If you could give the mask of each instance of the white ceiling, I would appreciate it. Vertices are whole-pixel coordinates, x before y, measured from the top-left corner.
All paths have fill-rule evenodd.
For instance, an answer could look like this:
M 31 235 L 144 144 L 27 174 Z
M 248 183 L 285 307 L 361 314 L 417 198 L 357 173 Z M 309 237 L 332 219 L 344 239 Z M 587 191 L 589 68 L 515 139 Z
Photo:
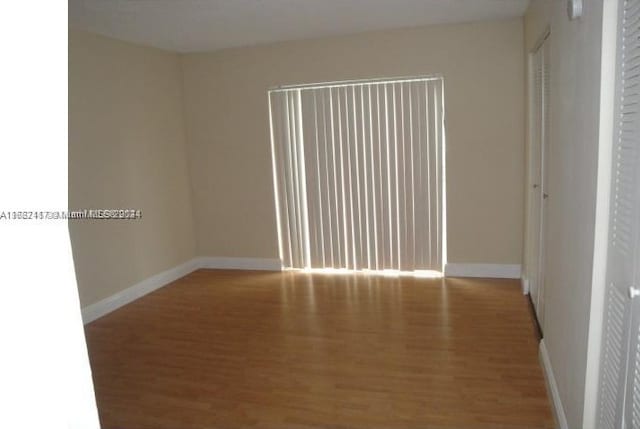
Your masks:
M 303 39 L 376 30 L 443 23 L 465 22 L 509 18 L 523 15 L 530 0 L 69 0 L 69 21 L 71 26 L 123 40 L 179 52 L 211 51 L 231 47 L 247 46 L 279 41 Z

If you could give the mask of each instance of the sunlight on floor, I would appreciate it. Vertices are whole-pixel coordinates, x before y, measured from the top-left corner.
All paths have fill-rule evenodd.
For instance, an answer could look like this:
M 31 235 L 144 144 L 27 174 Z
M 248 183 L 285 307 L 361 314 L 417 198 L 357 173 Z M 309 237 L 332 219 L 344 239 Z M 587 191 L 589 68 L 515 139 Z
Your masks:
M 377 275 L 387 277 L 404 277 L 427 278 L 443 278 L 443 272 L 432 270 L 427 270 L 405 271 L 388 269 L 380 270 L 358 270 L 329 268 L 306 268 L 302 269 L 288 268 L 283 268 L 283 271 L 289 271 L 313 274 L 336 275 L 362 274 L 371 275 Z

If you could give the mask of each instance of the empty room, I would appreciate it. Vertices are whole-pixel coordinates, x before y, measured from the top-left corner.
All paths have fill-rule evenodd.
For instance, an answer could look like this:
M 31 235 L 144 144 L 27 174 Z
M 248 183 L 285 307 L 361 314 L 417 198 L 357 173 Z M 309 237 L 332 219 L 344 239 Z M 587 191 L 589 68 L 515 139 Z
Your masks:
M 24 39 L 21 60 L 48 50 L 52 62 L 6 70 L 3 93 L 18 97 L 4 116 L 15 156 L 2 157 L 1 232 L 8 242 L 2 271 L 26 286 L 9 290 L 0 326 L 9 327 L 2 365 L 8 404 L 0 427 L 205 429 L 209 428 L 640 429 L 640 48 L 640 0 L 71 0 L 50 5 L 52 18 L 38 17 L 42 29 L 60 11 L 58 51 L 49 51 L 55 31 Z M 59 93 L 48 108 L 45 90 Z

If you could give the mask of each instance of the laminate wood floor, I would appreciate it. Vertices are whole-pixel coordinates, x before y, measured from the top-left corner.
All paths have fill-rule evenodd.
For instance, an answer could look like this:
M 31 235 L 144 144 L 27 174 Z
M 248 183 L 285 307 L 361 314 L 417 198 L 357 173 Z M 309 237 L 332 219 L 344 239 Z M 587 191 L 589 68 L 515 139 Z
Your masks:
M 531 317 L 517 281 L 478 279 L 423 279 L 368 276 L 209 270 L 199 270 L 86 326 L 86 334 L 102 428 L 152 429 L 233 428 L 405 428 L 514 429 L 553 428 L 553 420 L 546 392 Z

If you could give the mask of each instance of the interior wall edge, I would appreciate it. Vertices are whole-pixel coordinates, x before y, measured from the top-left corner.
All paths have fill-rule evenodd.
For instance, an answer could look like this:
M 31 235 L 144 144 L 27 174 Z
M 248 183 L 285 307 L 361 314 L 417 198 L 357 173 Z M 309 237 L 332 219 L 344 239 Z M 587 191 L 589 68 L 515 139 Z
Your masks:
M 597 177 L 592 278 L 587 349 L 587 361 L 585 375 L 585 385 L 583 419 L 583 428 L 588 429 L 597 429 L 598 394 L 600 377 L 601 354 L 604 316 L 609 227 L 613 147 L 615 99 L 618 0 L 605 0 L 603 6 L 600 101 L 600 112 Z
M 182 131 L 184 137 L 183 146 L 185 155 L 185 159 L 187 167 L 187 179 L 188 190 L 187 195 L 189 202 L 189 206 L 191 217 L 191 226 L 193 237 L 193 255 L 197 256 L 200 251 L 196 209 L 195 204 L 196 198 L 193 184 L 194 180 L 192 176 L 192 167 L 193 163 L 189 151 L 189 142 L 191 138 L 189 131 L 189 120 L 186 108 L 186 95 L 184 65 L 183 56 L 180 54 L 176 54 L 180 72 L 179 76 L 180 102 L 182 121 L 183 126 Z

